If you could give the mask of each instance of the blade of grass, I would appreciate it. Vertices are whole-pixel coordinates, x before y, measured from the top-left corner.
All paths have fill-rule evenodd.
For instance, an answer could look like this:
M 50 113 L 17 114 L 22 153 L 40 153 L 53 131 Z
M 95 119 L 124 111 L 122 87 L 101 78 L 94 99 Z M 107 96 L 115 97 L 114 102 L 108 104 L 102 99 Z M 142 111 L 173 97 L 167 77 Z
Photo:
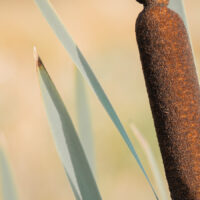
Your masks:
M 6 158 L 6 156 L 2 147 L 4 145 L 1 143 L 5 142 L 2 140 L 6 140 L 5 139 L 1 132 L 0 135 L 0 175 L 2 188 L 3 200 L 16 200 L 18 199 L 17 194 L 13 180 L 13 179 L 9 164 Z
M 131 129 L 136 138 L 139 142 L 147 158 L 151 169 L 155 179 L 161 199 L 164 200 L 168 200 L 168 191 L 163 180 L 164 180 L 162 176 L 156 161 L 155 157 L 149 144 L 147 140 L 143 137 L 142 133 L 138 130 L 134 124 L 132 123 L 130 126 Z
M 76 109 L 77 113 L 78 125 L 80 136 L 81 141 L 82 143 L 87 157 L 92 170 L 95 175 L 95 163 L 94 152 L 93 137 L 91 125 L 91 120 L 90 115 L 88 102 L 85 85 L 84 81 L 80 73 L 76 68 L 75 70 L 75 77 L 76 85 L 75 83 L 76 89 L 75 88 L 76 96 Z
M 186 17 L 184 5 L 183 0 L 170 0 L 169 7 L 170 8 L 179 14 L 182 18 L 187 28 L 188 28 Z
M 88 200 L 102 200 L 96 184 L 94 177 L 90 168 L 86 157 L 78 136 L 71 120 L 71 119 L 57 90 L 40 59 L 37 55 L 35 50 L 35 55 L 38 75 L 41 91 L 45 106 L 48 119 L 52 132 L 54 140 L 57 150 L 70 182 L 72 188 L 77 199 Z
M 190 33 L 189 28 L 187 21 L 187 19 L 184 5 L 184 1 L 182 0 L 171 0 L 169 4 L 169 8 L 170 8 L 179 14 L 183 20 L 185 25 L 186 26 L 189 38 L 192 49 L 194 61 L 195 62 L 195 66 L 197 66 L 196 63 L 195 54 L 194 56 L 194 51 L 193 47 Z
M 65 28 L 63 24 L 59 18 L 56 12 L 48 0 L 35 0 L 36 4 L 40 8 L 41 12 L 55 33 L 62 44 L 65 48 L 69 54 L 74 63 L 77 67 L 83 76 L 87 81 L 94 91 L 105 109 L 113 122 L 120 133 L 132 154 L 135 158 L 138 164 L 150 186 L 157 200 L 158 198 L 155 191 L 145 170 L 127 134 L 119 118 L 109 100 L 103 90 L 101 86 L 90 67 L 83 55 L 77 46 L 73 41 L 68 33 Z

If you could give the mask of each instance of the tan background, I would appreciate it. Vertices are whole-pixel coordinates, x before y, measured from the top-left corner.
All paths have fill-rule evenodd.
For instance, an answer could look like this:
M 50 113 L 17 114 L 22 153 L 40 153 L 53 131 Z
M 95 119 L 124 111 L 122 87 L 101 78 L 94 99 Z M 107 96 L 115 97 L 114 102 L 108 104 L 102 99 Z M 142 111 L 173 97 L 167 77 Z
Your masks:
M 40 94 L 32 53 L 33 44 L 37 46 L 39 53 L 63 98 L 75 124 L 76 124 L 74 88 L 74 68 L 71 60 L 40 13 L 33 0 L 0 0 L 0 120 L 0 130 L 5 136 L 7 141 L 6 150 L 12 168 L 20 199 L 21 200 L 68 200 L 73 199 L 73 195 L 58 157 L 51 137 Z M 152 176 L 143 153 L 132 136 L 129 126 L 130 122 L 134 122 L 144 135 L 149 139 L 162 171 L 162 166 L 150 112 L 136 43 L 134 26 L 136 18 L 143 7 L 133 0 L 51 0 L 53 4 L 61 17 L 69 32 L 84 54 L 113 104 L 133 141 L 153 182 Z M 93 93 L 87 85 L 92 115 L 92 120 L 95 140 L 97 180 L 103 199 L 108 200 L 122 200 L 135 199 L 139 200 L 154 199 L 152 192 L 133 158 L 109 118 Z M 200 66 L 200 0 L 190 0 L 185 1 L 189 24 L 197 62 L 197 66 Z

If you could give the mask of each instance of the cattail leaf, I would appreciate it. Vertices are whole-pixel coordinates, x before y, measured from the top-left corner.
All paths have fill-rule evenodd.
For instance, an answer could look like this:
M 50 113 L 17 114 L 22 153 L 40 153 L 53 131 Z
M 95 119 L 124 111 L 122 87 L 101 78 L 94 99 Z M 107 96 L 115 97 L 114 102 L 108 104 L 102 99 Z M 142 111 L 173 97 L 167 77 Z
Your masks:
M 169 191 L 168 191 L 164 182 L 164 178 L 162 177 L 161 172 L 159 168 L 156 160 L 148 141 L 147 141 L 143 135 L 136 127 L 133 123 L 130 126 L 131 129 L 135 137 L 139 143 L 144 153 L 147 158 L 148 161 L 152 172 L 156 183 L 157 185 L 158 190 L 160 194 L 160 199 L 164 200 L 168 200 L 169 198 Z
M 0 176 L 2 188 L 3 200 L 16 200 L 18 199 L 15 186 L 13 180 L 12 174 L 10 168 L 10 167 L 7 160 L 4 152 L 2 148 L 0 146 Z
M 77 200 L 100 200 L 101 198 L 100 194 L 97 187 L 94 177 L 90 168 L 82 146 L 71 119 L 59 94 L 57 90 L 40 59 L 37 55 L 36 60 L 37 69 L 41 91 L 44 102 L 48 119 L 52 132 L 57 151 L 59 155 L 66 172 L 75 196 Z
M 48 0 L 35 0 L 36 3 L 40 9 L 43 15 L 51 27 L 62 44 L 69 54 L 72 60 L 79 70 L 85 79 L 89 84 L 92 88 L 95 93 L 103 106 L 107 112 L 113 122 L 120 133 L 132 154 L 135 158 L 145 177 L 154 193 L 155 197 L 158 199 L 156 193 L 140 160 L 122 124 L 112 105 L 103 90 L 99 82 L 95 76 L 91 68 L 87 62 L 83 55 L 68 33 L 53 7 Z
M 88 102 L 84 80 L 80 73 L 76 68 L 75 70 L 75 81 L 76 105 L 77 117 L 78 121 L 78 125 L 80 136 L 81 141 L 83 146 L 90 165 L 92 170 L 93 170 L 93 174 L 95 171 L 95 163 L 94 152 L 93 137 L 91 123 L 90 111 L 89 107 Z
M 171 9 L 178 13 L 181 17 L 187 29 L 187 31 L 190 42 L 193 54 L 193 56 L 195 64 L 196 66 L 196 61 L 194 53 L 194 51 L 193 47 L 190 33 L 187 21 L 187 19 L 184 5 L 184 1 L 182 0 L 170 0 L 169 7 Z
M 187 27 L 188 27 L 186 17 L 184 6 L 183 0 L 170 0 L 169 4 L 169 8 L 170 8 L 179 14 L 184 22 L 186 26 Z

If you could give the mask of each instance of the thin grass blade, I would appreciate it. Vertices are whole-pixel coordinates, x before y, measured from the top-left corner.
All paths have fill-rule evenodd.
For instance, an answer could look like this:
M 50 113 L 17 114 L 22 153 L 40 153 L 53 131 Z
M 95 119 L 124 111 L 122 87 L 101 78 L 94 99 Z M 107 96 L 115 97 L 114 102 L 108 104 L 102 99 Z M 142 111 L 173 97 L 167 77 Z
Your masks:
M 15 184 L 14 184 L 12 175 L 8 161 L 7 161 L 5 153 L 2 147 L 2 141 L 0 141 L 0 174 L 0 180 L 2 187 L 3 200 L 18 200 L 17 192 L 16 191 Z M 3 138 L 3 137 L 0 132 L 0 140 L 4 139 Z
M 130 126 L 133 133 L 136 138 L 140 144 L 148 160 L 150 167 L 155 179 L 155 181 L 157 185 L 158 190 L 160 194 L 160 199 L 164 200 L 168 200 L 169 198 L 169 193 L 163 180 L 163 178 L 160 171 L 154 155 L 150 146 L 148 142 L 144 137 L 140 131 L 138 130 L 134 124 L 131 124 Z
M 187 28 L 188 28 L 186 16 L 185 11 L 184 4 L 183 0 L 170 0 L 169 7 L 170 8 L 179 14 L 182 18 Z
M 75 83 L 76 101 L 76 108 L 78 123 L 78 129 L 80 134 L 80 138 L 83 146 L 90 165 L 93 172 L 95 175 L 95 165 L 94 150 L 93 137 L 91 123 L 90 111 L 86 91 L 84 80 L 81 75 L 79 71 L 76 68 L 75 70 L 75 79 L 76 85 Z
M 184 5 L 184 1 L 182 0 L 171 0 L 169 5 L 169 9 L 170 8 L 179 14 L 182 18 L 184 22 L 187 29 L 188 34 L 190 41 L 190 42 L 192 49 L 194 60 L 196 66 L 197 66 L 196 63 L 195 54 L 194 56 L 194 51 L 193 47 L 190 33 L 189 28 L 187 21 L 187 18 Z
M 38 75 L 41 91 L 45 106 L 48 119 L 52 132 L 55 144 L 59 155 L 68 177 L 70 183 L 75 195 L 76 199 L 87 200 L 102 200 L 94 178 L 78 136 L 72 122 L 70 117 L 60 96 L 56 88 L 46 70 L 40 58 L 36 54 L 36 62 Z
M 150 186 L 157 200 L 158 198 L 156 194 L 156 193 L 140 160 L 122 124 L 112 105 L 103 90 L 101 86 L 83 55 L 77 46 L 73 41 L 62 23 L 53 7 L 48 0 L 35 0 L 36 3 L 40 9 L 43 15 L 57 36 L 58 38 L 69 54 L 74 63 L 77 67 L 85 79 L 89 84 L 90 85 L 105 109 L 113 122 L 120 133 L 132 154 L 135 158 L 144 175 Z

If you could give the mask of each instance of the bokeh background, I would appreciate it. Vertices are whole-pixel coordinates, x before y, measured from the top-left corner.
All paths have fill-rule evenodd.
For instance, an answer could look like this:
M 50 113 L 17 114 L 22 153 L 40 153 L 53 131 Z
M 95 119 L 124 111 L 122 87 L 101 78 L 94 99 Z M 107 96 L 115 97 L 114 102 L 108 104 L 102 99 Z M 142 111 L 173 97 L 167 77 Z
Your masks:
M 0 132 L 5 136 L 6 140 L 4 147 L 10 163 L 20 200 L 69 200 L 74 198 L 62 166 L 55 149 L 48 125 L 40 93 L 32 51 L 34 45 L 36 45 L 45 65 L 64 100 L 70 114 L 77 127 L 75 95 L 75 69 L 70 58 L 37 8 L 33 0 L 0 0 L 0 112 Z M 158 161 L 162 174 L 163 169 L 148 102 L 135 36 L 135 22 L 138 14 L 143 7 L 134 0 L 52 0 L 52 2 L 74 40 L 78 45 L 90 64 L 126 128 L 154 184 L 154 181 L 146 159 L 130 128 L 130 123 L 134 123 L 148 140 Z M 155 199 L 144 177 L 128 149 L 94 94 L 86 83 L 87 92 L 89 99 L 95 146 L 97 180 L 103 199 L 114 200 L 129 199 L 147 200 Z M 200 66 L 200 11 L 200 0 L 194 0 L 185 2 L 185 4 L 197 65 Z

